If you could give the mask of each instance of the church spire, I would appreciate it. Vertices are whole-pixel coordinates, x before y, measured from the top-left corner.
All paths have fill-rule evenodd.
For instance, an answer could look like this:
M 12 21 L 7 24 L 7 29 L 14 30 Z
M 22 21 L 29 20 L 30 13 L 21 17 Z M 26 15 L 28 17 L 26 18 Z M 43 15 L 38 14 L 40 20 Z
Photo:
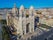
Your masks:
M 22 4 L 20 7 L 20 10 L 24 10 L 24 6 Z
M 16 8 L 16 3 L 14 3 L 14 8 Z
M 30 10 L 33 10 L 35 8 L 32 6 L 30 6 Z
M 14 5 L 12 9 L 12 13 L 16 14 L 17 12 L 18 14 L 18 10 L 16 6 L 16 3 L 14 3 Z

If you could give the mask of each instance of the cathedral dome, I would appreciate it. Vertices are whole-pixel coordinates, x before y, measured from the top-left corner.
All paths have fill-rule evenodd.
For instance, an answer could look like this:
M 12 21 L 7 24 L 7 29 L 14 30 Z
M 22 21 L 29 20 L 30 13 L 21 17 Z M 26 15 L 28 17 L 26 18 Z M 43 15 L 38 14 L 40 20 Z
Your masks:
M 24 10 L 24 6 L 22 4 L 20 7 L 21 12 L 22 11 Z
M 31 5 L 30 10 L 33 10 L 35 8 L 32 6 Z
M 15 3 L 14 6 L 12 9 L 12 13 L 14 13 L 18 12 L 18 8 L 17 10 L 16 5 Z

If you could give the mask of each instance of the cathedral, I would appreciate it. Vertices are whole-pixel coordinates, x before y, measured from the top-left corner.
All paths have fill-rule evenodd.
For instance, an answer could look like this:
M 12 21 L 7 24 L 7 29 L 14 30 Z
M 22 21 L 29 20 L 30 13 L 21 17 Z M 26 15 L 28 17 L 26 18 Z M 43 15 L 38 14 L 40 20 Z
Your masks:
M 35 22 L 34 24 L 35 20 L 35 11 L 32 5 L 29 9 L 25 9 L 23 5 L 22 4 L 18 10 L 16 7 L 16 5 L 14 5 L 14 6 L 11 11 L 12 12 L 7 12 L 7 18 L 6 16 L 7 21 L 7 25 L 10 26 L 12 25 L 17 31 L 17 35 L 18 34 L 22 36 L 27 34 L 28 33 L 32 33 L 36 30 L 34 30 L 34 26 Z

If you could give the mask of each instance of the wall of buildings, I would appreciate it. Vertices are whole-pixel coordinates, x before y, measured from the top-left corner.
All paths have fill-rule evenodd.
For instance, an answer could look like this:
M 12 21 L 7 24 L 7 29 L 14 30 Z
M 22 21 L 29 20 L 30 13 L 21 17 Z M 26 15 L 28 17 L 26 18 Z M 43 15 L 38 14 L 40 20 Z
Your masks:
M 7 10 L 9 12 L 11 12 L 11 9 L 13 8 L 0 8 L 0 17 L 2 17 L 2 19 L 6 19 L 6 14 Z M 42 13 L 42 14 L 47 15 L 48 13 L 45 14 L 46 11 L 48 11 L 50 16 L 51 14 L 53 17 L 53 8 L 47 8 L 49 9 L 45 8 L 43 9 L 39 9 L 37 10 L 43 12 Z M 34 10 L 36 11 L 37 9 Z
M 49 17 L 48 20 L 50 23 L 48 23 L 52 25 L 53 24 L 51 20 L 53 20 L 53 19 L 50 19 L 51 18 L 51 16 L 53 17 L 53 8 L 48 8 L 48 9 L 47 8 L 44 8 L 44 9 L 38 9 L 38 11 L 41 11 L 42 14 L 39 14 L 44 16 L 42 17 L 43 19 L 40 18 L 40 20 L 43 20 L 39 22 L 42 22 L 48 24 L 47 22 L 47 20 L 44 20 L 44 18 L 45 16 Z M 3 8 L 2 9 L 0 8 L 0 19 L 6 19 L 7 10 L 8 12 L 11 12 L 11 8 Z M 36 9 L 35 9 L 35 12 L 36 12 Z M 35 13 L 35 15 L 38 15 Z M 50 17 L 49 16 L 50 16 Z M 51 22 L 50 21 L 51 21 Z
M 0 19 L 1 19 L 5 20 L 6 18 L 7 12 L 10 12 L 11 10 L 12 9 L 4 8 L 0 8 Z

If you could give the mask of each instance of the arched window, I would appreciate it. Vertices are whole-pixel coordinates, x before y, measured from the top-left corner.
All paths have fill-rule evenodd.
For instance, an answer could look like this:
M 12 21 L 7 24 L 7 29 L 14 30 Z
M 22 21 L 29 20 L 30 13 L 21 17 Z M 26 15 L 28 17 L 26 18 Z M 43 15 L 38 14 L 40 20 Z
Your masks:
M 27 23 L 26 26 L 26 33 L 30 32 L 29 31 L 29 24 L 31 23 Z
M 26 18 L 30 17 L 29 16 L 29 14 L 26 14 Z

